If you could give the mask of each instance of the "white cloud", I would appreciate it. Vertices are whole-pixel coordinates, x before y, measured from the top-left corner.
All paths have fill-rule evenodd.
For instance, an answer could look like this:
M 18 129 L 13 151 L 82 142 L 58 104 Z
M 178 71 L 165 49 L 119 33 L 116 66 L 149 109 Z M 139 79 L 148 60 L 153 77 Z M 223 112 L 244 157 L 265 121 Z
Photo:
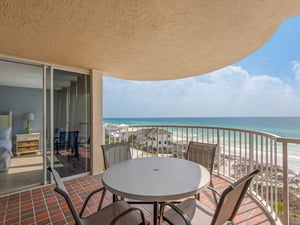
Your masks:
M 259 97 L 265 96 L 276 97 L 276 95 L 281 95 L 288 96 L 290 95 L 292 91 L 291 87 L 278 78 L 269 76 L 267 75 L 262 75 L 258 76 L 252 77 L 245 81 L 245 90 L 244 90 L 247 94 L 252 95 Z
M 252 75 L 246 70 L 237 66 L 230 66 L 205 75 L 183 79 L 164 81 L 128 81 L 104 77 L 104 117 L 167 117 L 172 116 L 176 117 L 191 116 L 197 117 L 206 116 L 261 116 L 300 115 L 300 107 L 297 103 L 299 98 L 290 86 L 279 78 L 268 75 Z M 299 74 L 300 68 L 299 63 L 293 65 L 294 74 Z
M 292 61 L 292 70 L 295 74 L 295 80 L 300 81 L 300 62 L 298 61 Z

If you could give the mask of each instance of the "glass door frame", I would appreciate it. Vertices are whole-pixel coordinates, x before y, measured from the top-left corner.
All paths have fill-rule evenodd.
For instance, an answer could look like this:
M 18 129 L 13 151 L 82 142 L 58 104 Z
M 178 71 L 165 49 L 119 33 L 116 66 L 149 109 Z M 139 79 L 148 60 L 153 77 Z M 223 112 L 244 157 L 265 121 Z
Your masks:
M 40 136 L 40 141 L 42 141 L 43 145 L 40 144 L 43 156 L 43 163 L 42 161 L 43 167 L 43 176 L 42 180 L 39 181 L 39 185 L 46 184 L 47 182 L 46 178 L 47 174 L 47 168 L 45 167 L 46 163 L 47 156 L 46 155 L 46 150 L 45 145 L 46 147 L 45 131 L 46 127 L 44 122 L 46 117 L 45 106 L 46 103 L 45 98 L 45 89 L 46 79 L 45 81 L 46 75 L 46 71 L 48 67 L 49 69 L 49 65 L 40 62 L 29 60 L 14 57 L 4 56 L 0 55 L 0 60 L 6 62 L 19 64 L 37 67 L 40 67 L 43 71 L 41 75 L 42 80 L 43 98 L 42 106 L 43 112 L 42 118 L 43 122 L 42 123 L 43 137 Z
M 50 70 L 50 113 L 50 138 L 50 165 L 53 169 L 54 167 L 54 70 L 59 70 L 63 71 L 72 72 L 88 76 L 89 81 L 91 81 L 91 71 L 88 70 L 71 68 L 60 66 L 55 65 L 51 65 L 49 66 Z M 43 136 L 44 142 L 44 153 L 45 157 L 44 162 L 44 182 L 45 184 L 50 182 L 51 184 L 52 179 L 53 178 L 47 179 L 47 154 L 46 156 L 47 148 L 47 135 L 46 130 L 47 124 L 46 126 L 47 120 L 47 101 L 45 101 L 44 104 L 44 137 Z M 63 180 L 68 180 L 84 176 L 90 174 L 91 168 L 89 168 L 89 171 L 74 175 L 68 176 L 69 177 L 64 177 Z M 44 94 L 44 99 L 47 100 L 47 79 L 43 81 L 45 81 Z M 44 67 L 44 74 L 45 78 L 47 74 L 46 73 L 47 68 Z M 91 88 L 90 91 L 91 93 Z M 90 106 L 91 108 L 91 103 Z
M 41 184 L 48 184 L 50 180 L 49 181 L 47 170 L 48 165 L 47 164 L 47 121 L 47 117 L 50 116 L 50 149 L 51 153 L 50 158 L 50 166 L 54 166 L 54 154 L 53 156 L 54 148 L 54 129 L 53 131 L 54 123 L 53 125 L 54 117 L 54 77 L 53 70 L 59 70 L 77 73 L 87 75 L 90 83 L 91 83 L 91 72 L 90 70 L 74 68 L 70 67 L 56 65 L 43 62 L 25 59 L 14 57 L 0 55 L 0 60 L 9 62 L 35 66 L 41 67 L 43 71 L 42 77 L 43 99 L 42 107 L 43 107 L 42 125 L 43 133 L 42 141 L 43 165 L 43 180 L 40 181 Z M 50 109 L 47 113 L 47 85 L 48 85 L 47 81 L 48 77 L 46 76 L 50 76 Z M 93 168 L 89 168 L 90 170 L 89 172 L 82 173 L 72 176 L 64 178 L 67 179 L 71 179 L 89 174 L 91 170 Z M 90 94 L 93 95 L 91 91 L 92 91 L 90 88 Z M 93 164 L 91 162 L 90 166 Z M 47 75 L 48 70 L 49 74 Z M 91 101 L 90 106 L 91 108 Z

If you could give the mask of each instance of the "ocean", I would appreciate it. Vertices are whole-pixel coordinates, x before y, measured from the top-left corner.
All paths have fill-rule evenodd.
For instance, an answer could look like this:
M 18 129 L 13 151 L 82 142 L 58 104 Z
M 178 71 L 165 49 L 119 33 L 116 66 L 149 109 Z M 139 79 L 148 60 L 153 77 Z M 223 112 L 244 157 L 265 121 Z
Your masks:
M 253 130 L 262 131 L 278 135 L 282 137 L 300 138 L 300 117 L 200 117 L 198 118 L 191 117 L 187 118 L 104 118 L 104 123 L 118 124 L 139 125 L 164 125 L 203 126 L 221 127 L 230 128 L 236 128 Z
M 273 134 L 283 137 L 294 138 L 300 138 L 300 117 L 204 117 L 194 118 L 188 117 L 190 118 L 104 118 L 103 121 L 105 123 L 116 124 L 139 125 L 159 125 L 182 126 L 209 126 L 214 127 L 235 128 L 253 130 L 262 131 Z M 300 167 L 298 162 L 300 161 L 300 145 L 292 144 L 294 145 L 289 146 L 288 154 L 289 162 L 289 168 L 298 172 L 300 172 Z

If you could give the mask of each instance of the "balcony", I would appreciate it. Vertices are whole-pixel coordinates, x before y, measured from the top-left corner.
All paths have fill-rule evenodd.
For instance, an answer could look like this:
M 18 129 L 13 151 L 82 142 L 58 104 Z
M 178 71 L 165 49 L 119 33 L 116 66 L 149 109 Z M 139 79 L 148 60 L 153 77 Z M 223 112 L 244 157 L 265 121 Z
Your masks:
M 297 166 L 297 162 L 288 159 L 288 152 L 297 150 L 300 146 L 300 139 L 281 137 L 273 134 L 257 131 L 240 129 L 216 127 L 182 126 L 132 126 L 126 127 L 117 127 L 112 131 L 111 126 L 105 137 L 106 143 L 123 142 L 131 142 L 132 157 L 171 157 L 184 158 L 189 141 L 195 141 L 218 144 L 219 148 L 215 162 L 214 173 L 217 176 L 221 176 L 230 182 L 239 178 L 256 168 L 260 169 L 261 173 L 255 178 L 250 190 L 251 197 L 267 211 L 269 215 L 276 223 L 283 224 L 300 224 L 298 207 L 300 186 L 300 180 Z
M 74 224 L 74 220 L 65 200 L 58 194 L 54 192 L 54 184 L 18 193 L 16 193 L 0 198 L 0 224 Z M 248 195 L 243 202 L 238 214 L 236 217 L 236 224 L 275 224 L 275 222 L 261 205 L 255 201 Z M 101 186 L 101 175 L 94 176 L 88 176 L 65 182 L 67 188 L 70 192 L 71 197 L 78 211 L 79 211 L 83 204 L 83 200 L 87 197 L 88 193 Z M 96 195 L 91 200 L 84 215 L 87 215 L 97 210 L 98 204 L 100 199 L 100 195 Z M 201 201 L 213 208 L 215 207 L 213 197 L 210 192 L 205 192 L 201 194 Z M 136 207 L 141 207 L 147 219 L 152 223 L 152 213 L 153 207 L 150 205 L 133 205 Z M 215 185 L 220 191 L 228 185 L 227 179 L 215 176 L 213 181 Z M 104 205 L 111 203 L 112 197 L 110 193 L 107 193 L 105 198 Z
M 298 198 L 299 188 L 299 181 L 297 184 L 297 175 L 288 165 L 288 151 L 299 147 L 300 139 L 286 138 L 263 132 L 239 129 L 213 127 L 154 126 L 128 126 L 130 127 L 115 128 L 114 135 L 106 135 L 106 142 L 120 142 L 127 141 L 131 143 L 132 157 L 173 157 L 184 158 L 188 143 L 191 140 L 200 142 L 217 143 L 219 147 L 216 160 L 213 181 L 216 188 L 221 191 L 230 183 L 257 167 L 261 170 L 261 174 L 255 178 L 248 194 L 243 202 L 236 219 L 236 224 L 299 224 L 296 215 L 298 206 L 293 201 Z M 70 211 L 62 198 L 54 192 L 54 185 L 46 186 L 7 195 L 0 198 L 0 224 L 45 224 L 49 223 L 56 224 L 74 224 Z M 101 175 L 87 176 L 70 181 L 66 181 L 66 185 L 69 190 L 78 210 L 82 207 L 83 200 L 91 190 L 101 186 Z M 203 192 L 200 199 L 210 207 L 214 208 L 213 199 L 210 192 Z M 152 207 L 148 205 L 138 205 L 143 209 L 148 220 L 152 222 Z M 100 196 L 96 196 L 91 202 L 86 213 L 90 214 L 95 210 Z M 112 199 L 110 193 L 106 197 L 105 204 L 109 204 Z

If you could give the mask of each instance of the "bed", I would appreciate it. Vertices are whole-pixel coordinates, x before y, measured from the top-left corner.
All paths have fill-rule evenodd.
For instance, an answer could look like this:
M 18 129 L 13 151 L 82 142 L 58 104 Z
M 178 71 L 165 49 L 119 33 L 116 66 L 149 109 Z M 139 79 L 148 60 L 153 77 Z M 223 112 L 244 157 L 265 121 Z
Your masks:
M 3 172 L 8 170 L 10 166 L 11 157 L 13 156 L 12 149 L 12 112 L 7 113 L 9 114 L 4 115 L 0 115 L 0 172 Z

